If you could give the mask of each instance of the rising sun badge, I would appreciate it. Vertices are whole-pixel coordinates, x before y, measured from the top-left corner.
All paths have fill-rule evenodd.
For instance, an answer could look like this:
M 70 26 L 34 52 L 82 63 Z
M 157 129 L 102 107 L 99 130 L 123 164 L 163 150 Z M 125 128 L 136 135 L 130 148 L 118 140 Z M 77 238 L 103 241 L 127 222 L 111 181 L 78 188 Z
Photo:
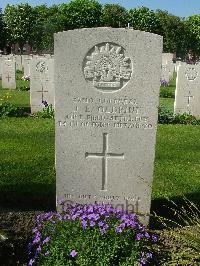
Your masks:
M 86 56 L 84 61 L 83 70 L 85 79 L 93 83 L 94 87 L 100 90 L 107 92 L 111 92 L 116 91 L 120 89 L 125 86 L 130 79 L 132 74 L 132 63 L 130 58 L 125 55 L 125 50 L 120 46 L 116 44 L 110 43 L 104 43 L 97 45 L 90 50 Z

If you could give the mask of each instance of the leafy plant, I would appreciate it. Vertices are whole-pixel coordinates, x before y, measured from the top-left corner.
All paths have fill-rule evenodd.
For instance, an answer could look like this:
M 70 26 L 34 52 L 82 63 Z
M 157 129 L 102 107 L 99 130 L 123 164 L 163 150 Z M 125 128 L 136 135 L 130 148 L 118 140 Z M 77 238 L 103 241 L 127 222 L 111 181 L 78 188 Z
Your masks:
M 167 88 L 161 88 L 160 93 L 160 97 L 165 98 L 174 98 L 174 92 L 170 90 Z
M 174 116 L 172 111 L 165 106 L 161 105 L 159 108 L 158 113 L 158 119 L 159 123 L 164 124 L 171 124 L 173 122 Z
M 136 214 L 129 214 L 120 210 L 115 209 L 109 205 L 100 205 L 96 204 L 84 205 L 74 204 L 76 205 L 66 205 L 62 202 L 62 209 L 61 213 L 51 212 L 37 216 L 37 227 L 33 229 L 34 237 L 33 241 L 29 245 L 30 252 L 33 256 L 30 261 L 29 265 L 37 264 L 42 265 L 78 265 L 82 266 L 109 265 L 118 265 L 122 266 L 135 265 L 145 265 L 152 260 L 153 256 L 151 249 L 152 244 L 157 241 L 157 236 L 149 234 L 144 226 L 139 222 Z
M 197 118 L 192 115 L 186 113 L 182 114 L 174 114 L 170 109 L 163 105 L 162 104 L 159 108 L 158 113 L 158 122 L 161 124 L 177 124 L 194 125 L 200 125 L 200 119 Z
M 171 243 L 164 244 L 162 248 L 164 252 L 163 257 L 164 258 L 160 261 L 160 265 L 168 266 L 172 266 L 181 265 L 179 266 L 187 265 L 191 265 L 196 266 L 200 265 L 200 211 L 197 205 L 189 200 L 184 198 L 184 206 L 178 206 L 175 202 L 170 201 L 173 205 L 170 210 L 173 214 L 174 219 L 170 220 L 166 218 L 157 217 L 161 223 L 167 230 L 162 233 L 163 237 L 167 240 L 171 239 Z M 167 226 L 170 222 L 171 226 Z M 167 244 L 168 248 L 165 248 Z
M 9 101 L 9 100 L 11 97 L 9 93 L 6 93 L 0 100 L 0 117 L 4 118 L 5 117 L 17 117 L 24 116 L 24 109 L 22 108 L 17 107 L 13 104 L 10 102 Z
M 35 113 L 34 116 L 44 118 L 54 118 L 54 111 L 53 106 L 52 104 L 48 104 L 47 101 L 42 101 L 42 103 L 44 106 L 43 110 Z

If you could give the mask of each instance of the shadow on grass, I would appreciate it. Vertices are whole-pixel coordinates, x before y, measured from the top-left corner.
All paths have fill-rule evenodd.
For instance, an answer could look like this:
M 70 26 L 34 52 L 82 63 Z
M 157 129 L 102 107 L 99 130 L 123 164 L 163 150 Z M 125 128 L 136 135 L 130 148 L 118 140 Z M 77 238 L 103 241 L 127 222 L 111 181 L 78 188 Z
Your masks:
M 52 211 L 56 209 L 56 197 L 55 186 L 51 184 L 31 184 L 22 188 L 22 186 L 20 192 L 14 190 L 13 186 L 6 186 L 6 190 L 4 191 L 0 191 L 0 211 L 7 211 L 5 210 L 14 211 L 48 211 L 52 210 Z M 31 187 L 32 191 L 29 191 Z M 34 191 L 38 191 L 35 194 Z
M 199 210 L 200 206 L 200 190 L 199 192 L 187 194 L 182 196 L 179 196 L 168 199 L 164 198 L 156 199 L 153 200 L 151 206 L 151 213 L 164 218 L 168 221 L 168 225 L 171 226 L 175 226 L 174 222 L 178 224 L 184 224 L 182 220 L 178 218 L 178 214 L 177 211 L 179 212 L 180 211 L 182 207 L 187 211 L 187 215 L 190 215 L 191 210 L 191 206 L 190 201 L 193 205 L 194 203 Z M 161 223 L 160 222 L 159 223 L 157 218 L 151 216 L 150 221 L 150 227 L 154 229 L 162 229 L 163 227 Z M 170 222 L 169 221 L 173 221 L 172 223 Z M 192 214 L 191 212 L 191 216 L 192 218 Z

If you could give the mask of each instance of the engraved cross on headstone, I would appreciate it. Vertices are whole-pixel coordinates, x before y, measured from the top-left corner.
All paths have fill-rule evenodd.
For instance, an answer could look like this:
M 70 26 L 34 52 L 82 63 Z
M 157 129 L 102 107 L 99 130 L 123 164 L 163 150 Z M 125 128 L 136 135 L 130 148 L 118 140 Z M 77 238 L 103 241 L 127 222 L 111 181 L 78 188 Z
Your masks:
M 187 99 L 187 106 L 190 106 L 191 99 L 195 98 L 194 97 L 193 95 L 192 97 L 190 90 L 188 94 L 190 95 L 184 97 L 188 98 Z
M 8 82 L 9 82 L 9 81 L 11 78 L 12 77 L 8 74 L 6 78 L 7 78 Z
M 107 189 L 107 166 L 108 162 L 107 161 L 109 158 L 124 159 L 124 153 L 119 154 L 113 153 L 109 153 L 108 150 L 108 133 L 103 133 L 103 149 L 102 153 L 90 153 L 86 152 L 85 154 L 85 158 L 102 159 L 102 186 L 101 190 L 104 191 L 108 190 Z
M 45 91 L 42 83 L 42 90 L 36 92 L 41 92 L 42 94 L 42 103 L 44 100 L 44 93 L 49 91 Z

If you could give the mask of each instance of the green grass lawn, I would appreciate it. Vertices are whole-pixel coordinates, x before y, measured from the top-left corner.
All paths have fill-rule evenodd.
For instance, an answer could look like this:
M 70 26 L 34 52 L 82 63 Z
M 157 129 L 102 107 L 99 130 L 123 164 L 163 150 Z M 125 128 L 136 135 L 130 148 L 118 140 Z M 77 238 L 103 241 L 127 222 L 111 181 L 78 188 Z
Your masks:
M 55 203 L 55 180 L 54 157 L 55 152 L 54 141 L 54 121 L 50 119 L 24 118 L 9 118 L 0 120 L 0 206 L 17 207 L 22 207 L 27 206 L 32 209 L 41 207 L 43 209 L 52 207 Z M 153 191 L 153 200 L 158 201 L 164 198 L 179 199 L 185 196 L 192 200 L 200 202 L 200 141 L 199 134 L 200 126 L 172 125 L 158 125 L 156 152 Z M 0 89 L 0 99 L 9 92 L 11 96 L 10 101 L 18 106 L 25 107 L 29 107 L 29 92 L 23 91 L 10 91 Z M 160 98 L 160 104 L 164 105 L 173 110 L 174 98 Z M 174 89 L 175 83 L 175 77 L 171 82 L 170 86 Z
M 2 89 L 2 82 L 0 79 L 0 100 L 8 95 L 10 95 L 9 102 L 16 105 L 18 107 L 30 107 L 30 91 L 19 90 L 22 88 L 30 88 L 30 82 L 21 80 L 21 77 L 24 75 L 21 73 L 17 72 L 16 77 L 16 84 L 17 88 L 16 90 Z
M 174 108 L 174 103 L 176 84 L 176 74 L 174 71 L 173 79 L 169 81 L 169 86 L 165 88 L 166 87 L 161 87 L 160 89 L 161 93 L 162 91 L 166 91 L 171 93 L 173 94 L 173 98 L 164 98 L 160 97 L 160 105 L 162 105 L 166 107 L 173 112 Z
M 54 160 L 54 156 L 55 152 L 54 147 L 54 123 L 52 119 L 14 118 L 10 118 L 6 119 L 0 119 L 0 202 L 1 200 L 0 206 L 17 207 L 23 207 L 38 208 L 39 205 L 42 208 L 49 207 L 55 198 L 55 183 Z
M 55 201 L 55 181 L 54 158 L 55 151 L 54 142 L 54 121 L 50 119 L 18 118 L 11 118 L 7 119 L 0 119 L 0 150 L 0 199 L 3 203 L 3 206 L 19 206 L 23 207 L 27 205 L 30 208 L 46 208 L 53 205 Z M 172 125 L 159 125 L 158 127 L 153 191 L 153 200 L 161 200 L 166 197 L 171 199 L 182 198 L 183 195 L 193 200 L 199 200 L 200 180 L 200 138 L 198 138 L 200 126 Z

